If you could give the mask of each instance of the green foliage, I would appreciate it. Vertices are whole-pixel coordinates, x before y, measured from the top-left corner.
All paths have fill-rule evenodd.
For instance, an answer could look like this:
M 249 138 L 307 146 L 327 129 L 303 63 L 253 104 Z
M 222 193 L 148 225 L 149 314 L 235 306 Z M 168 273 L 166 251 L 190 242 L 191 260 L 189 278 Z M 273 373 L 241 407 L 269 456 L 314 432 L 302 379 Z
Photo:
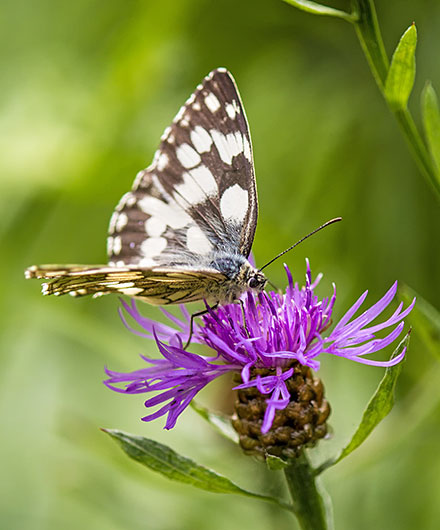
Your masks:
M 391 66 L 389 66 L 388 58 L 384 45 L 373 0 L 352 0 L 353 15 L 348 20 L 353 22 L 359 41 L 370 67 L 371 72 L 377 84 L 395 115 L 407 142 L 411 153 L 422 174 L 426 178 L 434 192 L 440 197 L 440 172 L 436 164 L 432 159 L 419 133 L 412 116 L 406 106 L 413 87 L 415 78 L 415 52 L 417 41 L 417 34 L 414 22 L 403 35 L 393 55 Z M 295 0 L 289 3 L 300 9 L 316 14 L 321 14 L 318 8 L 306 8 L 308 2 L 299 2 Z M 437 130 L 434 134 L 440 134 Z
M 388 73 L 385 86 L 385 96 L 390 106 L 394 110 L 405 110 L 414 84 L 416 67 L 415 62 L 415 54 L 417 42 L 417 32 L 415 24 L 412 24 L 405 32 L 402 36 L 393 55 L 390 67 Z
M 323 15 L 335 17 L 344 19 L 350 22 L 356 21 L 356 17 L 346 12 L 323 5 L 313 1 L 305 0 L 284 0 L 285 2 L 306 12 L 317 15 Z
M 267 454 L 266 457 L 266 464 L 268 468 L 269 469 L 273 471 L 281 470 L 285 468 L 289 465 L 287 462 L 280 458 L 273 455 Z
M 237 444 L 239 440 L 237 432 L 233 428 L 231 424 L 230 417 L 222 414 L 212 412 L 208 408 L 201 405 L 194 400 L 190 404 L 192 408 L 218 432 L 227 439 Z
M 363 414 L 361 422 L 352 437 L 350 441 L 341 451 L 338 456 L 320 466 L 319 473 L 337 463 L 349 455 L 363 443 L 376 427 L 390 412 L 394 405 L 394 397 L 397 380 L 402 370 L 403 362 L 401 362 L 396 365 L 386 368 L 385 373 L 376 390 L 370 400 Z M 393 353 L 392 358 L 398 356 L 403 350 L 408 348 L 410 333 L 408 333 Z
M 184 483 L 213 493 L 234 494 L 272 502 L 290 511 L 291 507 L 275 498 L 263 495 L 252 493 L 241 488 L 228 479 L 188 458 L 184 457 L 165 445 L 144 437 L 134 435 L 116 430 L 102 429 L 120 444 L 122 449 L 128 456 L 146 467 L 163 475 L 170 480 Z
M 422 93 L 422 113 L 426 139 L 427 140 L 431 155 L 435 161 L 437 169 L 440 170 L 440 115 L 437 96 L 434 88 L 430 82 L 427 82 Z

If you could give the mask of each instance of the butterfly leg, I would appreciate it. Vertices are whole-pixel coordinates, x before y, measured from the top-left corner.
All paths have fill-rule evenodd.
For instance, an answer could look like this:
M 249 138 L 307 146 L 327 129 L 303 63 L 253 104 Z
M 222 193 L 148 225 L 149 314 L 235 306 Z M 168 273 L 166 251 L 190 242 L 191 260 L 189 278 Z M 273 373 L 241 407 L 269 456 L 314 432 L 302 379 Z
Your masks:
M 203 310 L 192 314 L 190 320 L 190 330 L 188 339 L 183 349 L 186 350 L 190 344 L 193 333 L 194 322 L 195 318 L 202 316 L 208 313 L 209 309 L 205 309 Z M 210 310 L 214 310 L 218 307 L 218 303 L 211 307 L 210 308 Z
M 250 334 L 247 326 L 245 309 L 243 300 L 239 298 L 234 301 L 239 302 L 241 307 L 243 319 L 243 323 L 247 336 L 250 337 Z

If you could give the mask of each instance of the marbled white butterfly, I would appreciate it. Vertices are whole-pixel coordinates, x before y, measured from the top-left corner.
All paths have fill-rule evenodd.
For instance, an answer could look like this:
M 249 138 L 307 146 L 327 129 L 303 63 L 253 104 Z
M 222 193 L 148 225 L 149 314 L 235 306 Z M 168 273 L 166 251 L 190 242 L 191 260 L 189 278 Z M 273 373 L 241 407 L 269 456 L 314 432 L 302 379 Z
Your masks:
M 248 260 L 255 233 L 257 218 L 257 198 L 251 142 L 247 121 L 238 91 L 230 73 L 225 68 L 218 68 L 207 76 L 181 108 L 170 127 L 165 130 L 152 164 L 137 175 L 132 190 L 122 197 L 110 220 L 108 243 L 109 265 L 84 266 L 74 265 L 53 265 L 31 266 L 26 271 L 26 278 L 42 278 L 51 280 L 43 285 L 43 294 L 62 295 L 68 293 L 74 296 L 120 293 L 142 299 L 151 304 L 164 305 L 205 299 L 208 303 L 231 302 L 248 289 L 260 291 L 264 289 L 267 280 L 262 272 L 251 265 Z

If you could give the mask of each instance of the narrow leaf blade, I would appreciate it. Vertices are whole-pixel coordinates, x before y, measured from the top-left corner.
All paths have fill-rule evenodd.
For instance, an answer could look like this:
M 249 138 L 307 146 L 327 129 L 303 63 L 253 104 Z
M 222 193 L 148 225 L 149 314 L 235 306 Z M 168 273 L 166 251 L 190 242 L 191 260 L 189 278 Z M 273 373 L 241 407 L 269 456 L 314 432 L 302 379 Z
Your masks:
M 331 16 L 343 19 L 353 23 L 356 22 L 357 18 L 356 16 L 347 12 L 329 7 L 310 0 L 283 0 L 287 3 L 303 11 L 313 14 L 318 15 L 322 15 Z
M 403 361 L 396 365 L 386 368 L 385 373 L 376 390 L 369 402 L 365 410 L 361 421 L 350 441 L 341 451 L 339 455 L 323 464 L 317 470 L 317 474 L 340 461 L 351 453 L 356 449 L 364 442 L 374 429 L 389 413 L 392 409 L 394 404 L 394 396 L 397 380 L 401 372 L 403 365 Z M 410 333 L 409 331 L 393 353 L 392 358 L 401 354 L 404 348 L 408 348 Z
M 416 67 L 415 56 L 417 41 L 417 32 L 415 24 L 412 24 L 405 32 L 402 36 L 393 55 L 391 64 L 388 73 L 385 86 L 385 96 L 390 106 L 394 110 L 405 110 L 414 84 Z
M 422 112 L 425 134 L 431 155 L 438 169 L 440 169 L 440 114 L 438 104 L 438 100 L 434 89 L 431 83 L 427 82 L 422 93 Z
M 205 467 L 198 464 L 192 460 L 179 454 L 172 449 L 165 445 L 147 438 L 126 433 L 118 430 L 102 429 L 106 433 L 110 435 L 121 447 L 128 456 L 146 467 L 163 475 L 171 480 L 191 485 L 195 487 L 215 493 L 236 494 L 271 502 L 275 503 L 279 506 L 290 511 L 293 510 L 291 506 L 273 497 L 252 493 L 241 488 L 225 477 Z

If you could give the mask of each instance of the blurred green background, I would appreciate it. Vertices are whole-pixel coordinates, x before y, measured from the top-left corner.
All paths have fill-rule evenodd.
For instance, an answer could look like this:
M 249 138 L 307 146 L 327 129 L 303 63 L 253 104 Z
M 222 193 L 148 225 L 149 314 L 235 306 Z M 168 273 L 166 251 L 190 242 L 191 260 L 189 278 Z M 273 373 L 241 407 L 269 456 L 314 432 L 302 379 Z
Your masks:
M 438 244 L 439 206 L 414 164 L 397 127 L 376 88 L 351 26 L 339 20 L 308 15 L 275 0 L 75 1 L 2 1 L 0 25 L 1 89 L 0 135 L 1 271 L 1 462 L 0 527 L 7 529 L 240 529 L 295 528 L 292 517 L 269 506 L 244 498 L 211 494 L 170 482 L 128 460 L 99 427 L 119 428 L 157 439 L 255 491 L 284 492 L 280 476 L 268 473 L 211 430 L 191 409 L 185 412 L 172 432 L 162 430 L 163 421 L 143 424 L 143 396 L 120 396 L 101 385 L 104 365 L 120 371 L 142 367 L 138 353 L 152 354 L 153 345 L 127 332 L 119 321 L 116 296 L 98 299 L 42 298 L 38 282 L 24 282 L 23 269 L 34 263 L 105 263 L 105 240 L 108 220 L 121 195 L 128 190 L 138 170 L 149 165 L 163 130 L 204 75 L 217 66 L 225 66 L 235 75 L 246 109 L 252 133 L 261 212 L 253 251 L 261 264 L 330 217 L 341 215 L 345 221 L 312 238 L 285 258 L 298 280 L 303 281 L 305 255 L 310 258 L 313 272 L 325 272 L 318 294 L 327 295 L 334 280 L 338 286 L 337 319 L 367 287 L 371 304 L 397 279 L 438 307 L 440 259 Z M 426 349 L 416 325 L 405 369 L 399 382 L 396 408 L 363 447 L 322 477 L 333 498 L 337 529 L 438 529 L 440 524 L 440 421 L 439 365 Z M 440 5 L 432 0 L 379 2 L 378 13 L 389 54 L 412 20 L 418 26 L 417 81 L 410 105 L 418 119 L 419 93 L 428 77 L 440 91 L 439 35 Z M 332 407 L 333 439 L 320 443 L 320 459 L 335 452 L 349 437 L 384 370 L 336 358 L 324 358 L 321 372 Z M 229 382 L 219 382 L 203 393 L 200 400 L 220 410 L 230 402 Z M 284 282 L 281 262 L 270 267 L 270 279 L 281 286 Z M 154 317 L 159 311 L 143 305 L 145 313 Z

